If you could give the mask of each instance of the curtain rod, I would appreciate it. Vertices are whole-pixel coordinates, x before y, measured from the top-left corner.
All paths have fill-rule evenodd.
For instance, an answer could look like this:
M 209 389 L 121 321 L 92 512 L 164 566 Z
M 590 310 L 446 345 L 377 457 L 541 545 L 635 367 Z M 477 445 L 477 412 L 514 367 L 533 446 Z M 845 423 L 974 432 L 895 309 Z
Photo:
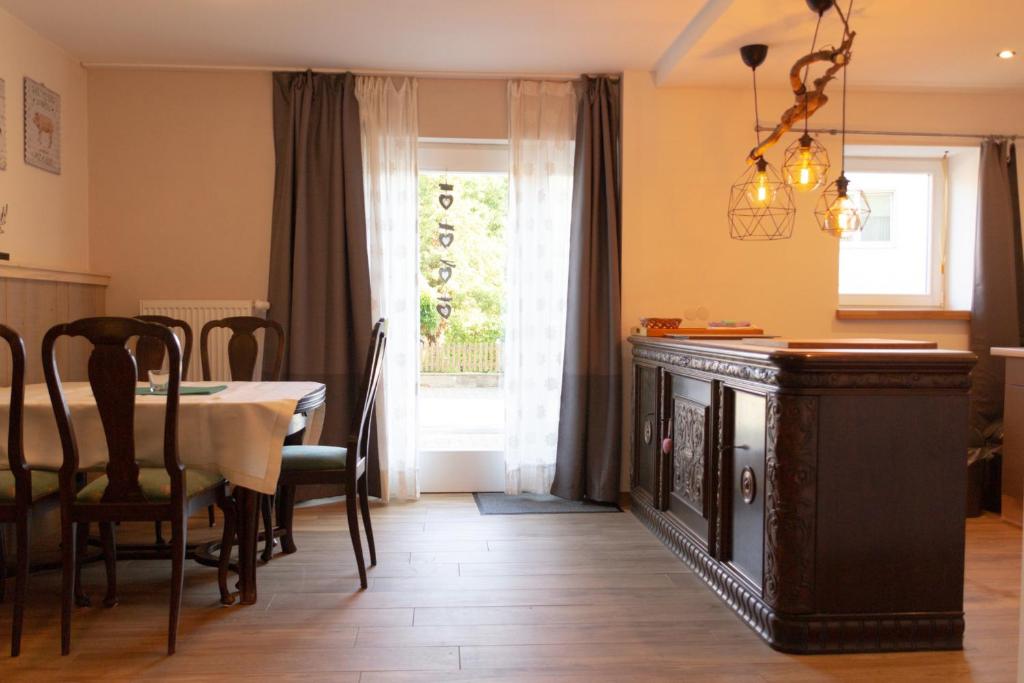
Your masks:
M 550 73 L 478 72 L 411 71 L 364 69 L 328 68 L 258 65 L 254 66 L 234 65 L 143 64 L 128 63 L 81 62 L 82 67 L 88 69 L 104 69 L 170 71 L 251 72 L 304 71 L 311 69 L 316 72 L 325 73 L 343 73 L 350 72 L 358 76 L 407 77 L 433 79 L 472 80 L 509 80 L 514 79 L 529 80 L 574 81 L 580 79 L 583 74 L 577 73 Z
M 1015 140 L 1019 137 L 1024 137 L 1016 134 L 993 134 L 936 132 L 902 131 L 857 130 L 847 128 L 846 133 L 850 135 L 881 136 L 909 137 L 946 138 L 959 138 L 982 139 L 990 138 Z M 838 128 L 810 128 L 808 132 L 816 134 L 838 135 L 843 131 Z M 774 130 L 774 126 L 767 126 L 759 124 L 755 127 L 756 132 L 768 132 Z M 798 131 L 794 126 L 794 132 L 801 132 L 803 128 Z

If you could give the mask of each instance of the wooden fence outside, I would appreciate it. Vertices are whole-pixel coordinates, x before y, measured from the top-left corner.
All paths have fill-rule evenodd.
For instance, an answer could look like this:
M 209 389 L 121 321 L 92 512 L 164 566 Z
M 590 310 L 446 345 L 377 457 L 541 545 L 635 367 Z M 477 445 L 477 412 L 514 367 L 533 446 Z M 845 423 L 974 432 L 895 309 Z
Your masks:
M 497 373 L 501 371 L 501 342 L 493 343 L 458 343 L 423 346 L 421 350 L 421 373 Z

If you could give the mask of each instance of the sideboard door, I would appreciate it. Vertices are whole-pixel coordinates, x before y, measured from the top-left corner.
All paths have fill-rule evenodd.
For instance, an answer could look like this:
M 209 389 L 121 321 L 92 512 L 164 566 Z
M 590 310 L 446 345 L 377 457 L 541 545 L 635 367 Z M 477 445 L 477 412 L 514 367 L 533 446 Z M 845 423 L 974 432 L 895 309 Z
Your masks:
M 689 377 L 667 373 L 671 386 L 666 406 L 670 422 L 671 446 L 667 466 L 668 507 L 672 514 L 704 542 L 707 550 L 709 521 L 711 514 L 710 459 L 711 445 L 711 386 L 709 382 Z
M 731 544 L 729 555 L 730 564 L 751 582 L 752 586 L 760 592 L 763 577 L 766 420 L 766 397 L 725 386 L 725 443 L 723 451 L 728 477 L 724 485 L 729 487 L 728 506 L 730 525 L 729 536 Z
M 633 487 L 646 492 L 653 500 L 657 498 L 657 466 L 661 441 L 659 422 L 659 369 L 651 366 L 636 364 L 634 368 L 634 416 L 633 433 L 634 437 L 633 452 Z

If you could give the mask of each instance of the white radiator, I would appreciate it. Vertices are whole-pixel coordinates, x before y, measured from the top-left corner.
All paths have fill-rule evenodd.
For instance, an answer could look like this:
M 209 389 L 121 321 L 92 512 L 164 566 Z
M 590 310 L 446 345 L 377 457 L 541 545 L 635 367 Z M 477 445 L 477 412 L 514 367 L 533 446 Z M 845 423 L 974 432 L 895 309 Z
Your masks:
M 201 331 L 205 323 L 212 320 L 235 316 L 252 316 L 265 317 L 270 304 L 265 301 L 243 300 L 140 300 L 140 315 L 162 315 L 182 320 L 188 323 L 192 328 L 194 340 L 187 380 L 196 382 L 202 378 L 200 343 Z M 218 329 L 211 332 L 209 348 L 212 380 L 225 381 L 230 379 L 227 344 L 230 333 L 227 329 Z M 256 368 L 256 379 L 260 379 L 263 347 L 262 330 L 257 335 L 260 352 Z M 185 340 L 181 339 L 182 347 Z

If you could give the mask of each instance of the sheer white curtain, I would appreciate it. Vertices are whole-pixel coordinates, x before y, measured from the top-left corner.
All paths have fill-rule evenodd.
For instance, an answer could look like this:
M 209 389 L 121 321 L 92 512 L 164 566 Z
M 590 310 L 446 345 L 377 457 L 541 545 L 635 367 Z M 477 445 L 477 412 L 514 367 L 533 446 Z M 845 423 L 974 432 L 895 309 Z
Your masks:
M 506 408 L 506 436 L 505 443 L 506 493 L 513 495 L 525 492 L 548 493 L 554 474 L 557 439 L 565 330 L 576 113 L 576 97 L 572 83 L 513 81 L 509 83 L 510 177 L 509 216 L 507 235 L 507 290 L 504 364 Z
M 417 85 L 415 80 L 406 78 L 356 77 L 356 96 L 359 100 L 371 287 L 371 305 L 374 319 L 385 317 L 388 321 L 388 337 L 384 368 L 376 405 L 380 452 L 382 498 L 416 499 L 419 495 L 416 436 L 417 416 L 417 381 L 419 354 L 417 178 Z

